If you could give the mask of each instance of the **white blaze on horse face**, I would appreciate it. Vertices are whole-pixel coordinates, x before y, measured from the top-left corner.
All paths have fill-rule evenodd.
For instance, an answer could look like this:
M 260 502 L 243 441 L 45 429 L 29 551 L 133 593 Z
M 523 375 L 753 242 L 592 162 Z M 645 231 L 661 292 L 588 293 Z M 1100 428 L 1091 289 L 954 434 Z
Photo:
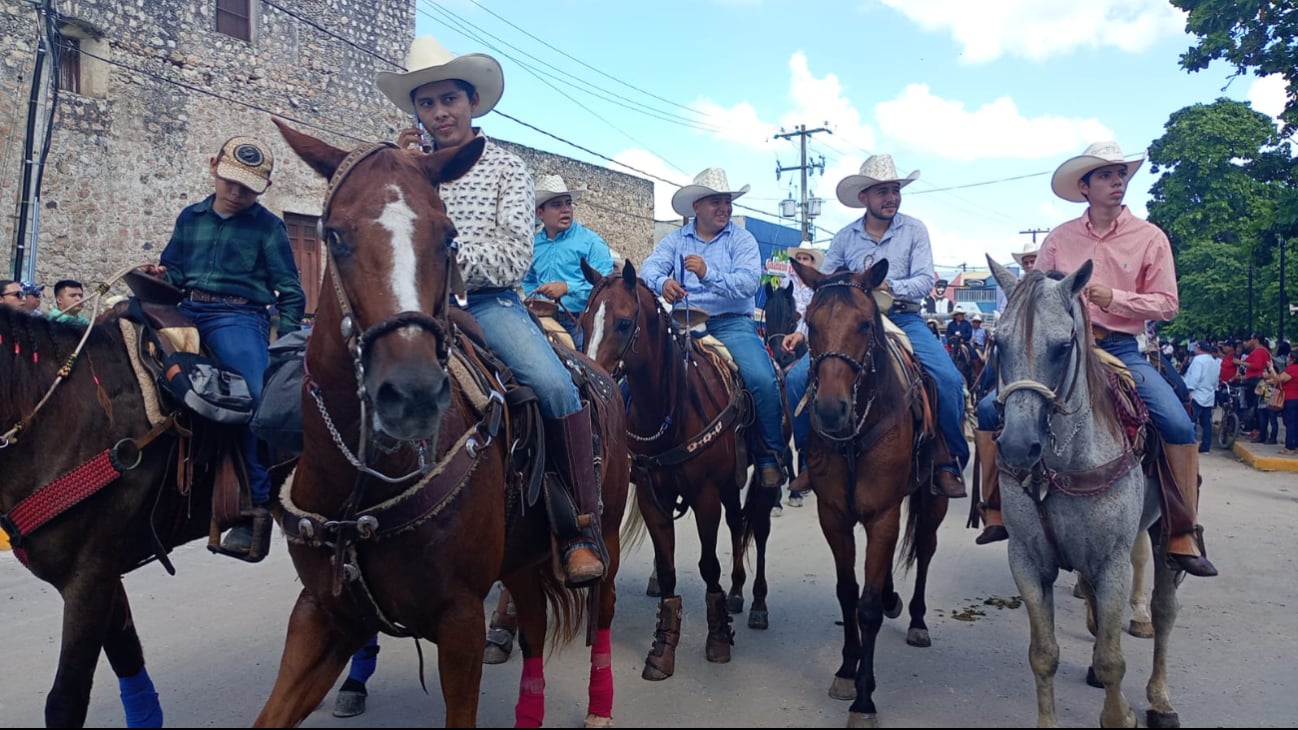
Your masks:
M 594 316 L 594 329 L 590 338 L 587 343 L 587 353 L 591 358 L 596 358 L 604 336 L 605 324 L 605 317 L 607 302 L 601 302 Z
M 397 300 L 398 311 L 421 311 L 416 273 L 417 267 L 413 237 L 416 214 L 405 201 L 402 191 L 397 185 L 388 185 L 389 190 L 396 194 L 396 199 L 388 203 L 376 222 L 390 233 L 392 249 L 392 269 L 390 273 L 390 287 Z M 406 327 L 403 332 L 403 336 L 413 336 L 415 327 Z

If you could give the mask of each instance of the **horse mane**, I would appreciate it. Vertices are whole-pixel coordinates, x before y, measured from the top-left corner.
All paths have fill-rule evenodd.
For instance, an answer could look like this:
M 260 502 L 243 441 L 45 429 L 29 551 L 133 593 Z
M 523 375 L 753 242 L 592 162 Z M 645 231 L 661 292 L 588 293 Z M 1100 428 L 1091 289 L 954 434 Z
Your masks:
M 1122 431 L 1113 399 L 1099 396 L 1108 393 L 1110 388 L 1109 371 L 1092 349 L 1090 312 L 1078 299 L 1066 299 L 1065 303 L 1071 313 L 1075 306 L 1080 306 L 1083 332 L 1079 333 L 1079 343 L 1082 347 L 1083 368 L 1097 426 L 1120 438 Z M 1046 291 L 1045 284 L 1046 280 L 1059 281 L 1066 275 L 1054 270 L 1047 272 L 1033 269 L 1014 288 L 1007 303 L 1006 313 L 1035 300 Z M 1036 308 L 1027 306 L 1024 317 L 1025 337 L 1030 357 L 1034 336 Z
M 0 420 L 0 433 L 17 421 L 28 415 L 43 396 L 57 375 L 57 370 L 74 350 L 84 330 L 75 324 L 53 321 L 0 306 Z M 97 330 L 90 335 L 86 351 L 93 345 L 104 340 L 106 336 Z

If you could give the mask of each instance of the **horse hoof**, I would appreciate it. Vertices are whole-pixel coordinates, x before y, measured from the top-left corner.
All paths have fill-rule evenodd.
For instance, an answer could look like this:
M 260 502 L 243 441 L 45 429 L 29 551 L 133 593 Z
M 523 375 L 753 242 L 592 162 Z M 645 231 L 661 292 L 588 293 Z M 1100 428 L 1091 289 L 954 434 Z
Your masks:
M 332 712 L 333 716 L 340 718 L 346 718 L 358 716 L 364 713 L 366 709 L 366 693 L 356 691 L 342 690 L 337 693 L 335 706 Z
M 1147 714 L 1146 723 L 1148 728 L 1180 728 L 1179 715 L 1175 712 L 1165 713 L 1157 711 L 1153 709 L 1148 709 Z
M 878 723 L 877 713 L 869 713 L 849 712 L 849 717 L 847 725 L 848 728 L 878 728 Z
M 1093 667 L 1088 667 L 1086 681 L 1089 686 L 1100 689 L 1104 689 L 1105 686 L 1103 682 L 1099 680 L 1098 676 L 1096 675 Z
M 661 593 L 656 574 L 649 577 L 645 591 L 645 595 L 652 597 L 660 597 Z
M 931 640 L 928 630 L 923 628 L 911 628 L 907 634 L 906 643 L 909 645 L 922 648 L 926 648 L 931 646 Z
M 899 595 L 895 592 L 890 594 L 885 598 L 884 613 L 885 617 L 891 619 L 895 619 L 902 613 L 903 607 L 903 602 Z
M 713 663 L 729 663 L 731 660 L 731 645 L 727 642 L 713 641 L 709 640 L 706 647 L 705 654 L 707 661 Z
M 611 728 L 615 726 L 611 717 L 602 717 L 588 712 L 584 725 L 585 728 Z
M 744 604 L 745 600 L 742 594 L 732 594 L 727 597 L 726 607 L 728 612 L 731 614 L 738 614 L 744 612 Z
M 493 628 L 488 631 L 483 660 L 483 664 L 502 664 L 508 661 L 514 645 L 514 632 L 508 629 L 500 628 Z
M 656 667 L 650 664 L 646 663 L 642 671 L 642 679 L 649 681 L 661 681 L 671 677 L 674 672 L 668 667 L 660 668 Z
M 828 693 L 831 698 L 839 700 L 852 701 L 856 700 L 856 692 L 855 679 L 835 676 Z
M 755 609 L 750 612 L 748 619 L 748 627 L 752 629 L 761 630 L 765 630 L 769 628 L 768 611 Z
M 1151 621 L 1137 621 L 1133 619 L 1129 622 L 1128 633 L 1133 636 L 1139 638 L 1149 639 L 1154 637 L 1154 628 Z

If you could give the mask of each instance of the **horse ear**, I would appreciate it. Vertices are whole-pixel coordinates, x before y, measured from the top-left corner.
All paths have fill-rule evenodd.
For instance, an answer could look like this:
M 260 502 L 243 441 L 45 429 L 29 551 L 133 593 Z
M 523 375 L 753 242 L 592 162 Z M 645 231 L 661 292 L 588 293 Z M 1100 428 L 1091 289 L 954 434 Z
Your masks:
M 463 176 L 475 165 L 482 155 L 486 142 L 484 137 L 476 137 L 467 143 L 454 147 L 439 150 L 425 157 L 422 162 L 426 174 L 434 184 L 456 180 Z
M 869 274 L 869 288 L 873 289 L 879 287 L 886 279 L 889 268 L 889 263 L 887 259 L 882 259 L 871 267 Z
M 348 152 L 334 147 L 317 138 L 297 131 L 277 118 L 272 117 L 272 121 L 278 128 L 282 136 L 297 155 L 326 180 L 331 179 L 338 167 L 347 156 Z
M 599 284 L 604 277 L 588 263 L 585 257 L 582 257 L 580 261 L 581 269 L 586 280 L 593 285 Z
M 792 278 L 790 277 L 786 283 L 782 284 L 781 288 L 787 291 L 792 292 L 794 285 Z
M 1008 298 L 1012 291 L 1018 283 L 1018 278 L 1011 272 L 1003 266 L 998 263 L 988 254 L 986 258 L 995 279 Z
M 1075 271 L 1067 276 L 1061 281 L 1061 285 L 1069 292 L 1069 299 L 1075 298 L 1084 290 L 1092 275 L 1093 271 L 1093 263 L 1090 258 Z
M 625 265 L 622 272 L 623 281 L 630 287 L 634 288 L 636 286 L 638 278 L 633 264 L 628 260 Z
M 826 277 L 814 266 L 805 265 L 798 261 L 794 260 L 790 262 L 796 274 L 804 284 L 813 289 Z M 792 286 L 792 281 L 789 285 Z

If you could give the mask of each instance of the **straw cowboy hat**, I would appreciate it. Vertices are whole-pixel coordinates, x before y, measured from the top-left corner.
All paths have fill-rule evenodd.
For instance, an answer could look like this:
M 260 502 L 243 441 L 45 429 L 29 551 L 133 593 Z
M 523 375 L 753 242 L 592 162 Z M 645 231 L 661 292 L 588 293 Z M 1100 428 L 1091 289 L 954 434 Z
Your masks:
M 447 80 L 461 80 L 473 85 L 479 96 L 479 106 L 472 116 L 481 117 L 491 111 L 503 95 L 503 72 L 498 61 L 489 55 L 475 53 L 458 56 L 451 53 L 431 36 L 422 36 L 413 40 L 405 65 L 409 72 L 379 72 L 374 79 L 377 87 L 387 98 L 404 111 L 413 112 L 412 91 L 427 84 Z
M 553 198 L 568 195 L 575 201 L 587 189 L 583 188 L 570 190 L 561 176 L 557 175 L 541 175 L 535 185 L 535 206 L 540 207 Z
M 693 205 L 697 200 L 716 194 L 728 194 L 734 200 L 749 192 L 750 186 L 746 185 L 737 190 L 730 188 L 725 171 L 721 168 L 707 168 L 698 174 L 694 179 L 692 184 L 683 187 L 674 194 L 671 202 L 673 210 L 682 217 L 690 217 L 694 216 Z
M 983 320 L 980 314 L 974 314 L 971 319 L 970 321 L 973 322 L 982 322 Z
M 1040 245 L 1035 242 L 1031 242 L 1024 245 L 1023 251 L 1011 253 L 1014 259 L 1020 267 L 1024 267 L 1023 259 L 1028 256 L 1038 256 L 1040 249 Z
M 859 192 L 875 185 L 887 182 L 898 182 L 904 187 L 918 178 L 920 173 L 917 169 L 904 177 L 898 175 L 893 159 L 887 153 L 868 157 L 862 165 L 858 175 L 849 175 L 839 182 L 836 190 L 839 201 L 848 207 L 864 209 L 865 205 L 859 201 Z
M 1115 164 L 1126 164 L 1128 169 L 1128 179 L 1134 176 L 1144 160 L 1143 155 L 1133 159 L 1126 159 L 1118 143 L 1113 141 L 1092 143 L 1081 155 L 1071 158 L 1060 165 L 1054 173 L 1051 184 L 1053 192 L 1062 199 L 1072 202 L 1087 202 L 1078 186 L 1080 179 L 1090 172 L 1102 167 Z
M 805 245 L 794 248 L 787 249 L 790 260 L 792 260 L 799 254 L 809 254 L 812 258 L 812 264 L 818 271 L 823 264 L 824 258 L 824 252 L 814 247 Z

